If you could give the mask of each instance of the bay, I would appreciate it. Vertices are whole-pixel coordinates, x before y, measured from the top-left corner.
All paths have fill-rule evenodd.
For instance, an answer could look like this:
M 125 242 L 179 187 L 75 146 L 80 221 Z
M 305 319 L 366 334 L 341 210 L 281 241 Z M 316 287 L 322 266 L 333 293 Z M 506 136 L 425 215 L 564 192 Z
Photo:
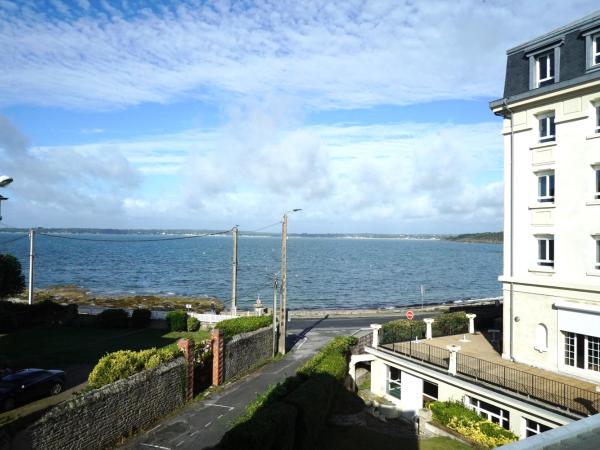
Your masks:
M 500 285 L 497 279 L 502 270 L 502 245 L 495 244 L 461 243 L 441 240 L 423 239 L 308 237 L 293 236 L 288 239 L 288 300 L 290 309 L 337 308 L 390 308 L 421 303 L 420 285 L 425 285 L 425 303 L 436 303 L 477 298 L 497 297 L 501 295 Z M 228 304 L 231 293 L 232 240 L 230 236 L 217 236 L 187 239 L 145 242 L 149 235 L 129 234 L 78 234 L 62 234 L 58 237 L 40 234 L 36 235 L 35 286 L 39 288 L 67 284 L 78 285 L 97 295 L 149 294 L 158 295 L 215 296 Z M 240 307 L 249 308 L 259 296 L 266 305 L 272 302 L 274 274 L 279 271 L 281 240 L 276 236 L 241 236 L 239 240 L 238 294 Z M 0 253 L 8 252 L 18 257 L 26 272 L 28 265 L 28 238 L 7 242 L 21 235 L 5 232 L 0 234 Z M 116 242 L 106 242 L 102 239 L 110 239 Z

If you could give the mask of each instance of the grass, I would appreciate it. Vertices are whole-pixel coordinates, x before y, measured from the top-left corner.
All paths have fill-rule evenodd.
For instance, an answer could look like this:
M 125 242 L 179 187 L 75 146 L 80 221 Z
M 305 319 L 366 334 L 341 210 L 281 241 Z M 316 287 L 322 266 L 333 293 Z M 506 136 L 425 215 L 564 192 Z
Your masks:
M 209 337 L 208 332 L 201 330 L 197 332 L 170 332 L 163 330 L 149 328 L 137 329 L 115 329 L 94 327 L 42 326 L 0 335 L 0 359 L 5 359 L 8 365 L 16 368 L 29 367 L 54 368 L 62 369 L 70 365 L 79 364 L 93 365 L 106 353 L 121 350 L 139 350 L 154 347 L 162 347 L 173 344 L 181 337 L 187 337 L 199 341 Z
M 442 437 L 419 439 L 414 435 L 403 437 L 377 432 L 364 427 L 340 427 L 328 426 L 324 431 L 317 450 L 365 450 L 369 449 L 386 450 L 472 450 L 472 447 L 450 438 Z

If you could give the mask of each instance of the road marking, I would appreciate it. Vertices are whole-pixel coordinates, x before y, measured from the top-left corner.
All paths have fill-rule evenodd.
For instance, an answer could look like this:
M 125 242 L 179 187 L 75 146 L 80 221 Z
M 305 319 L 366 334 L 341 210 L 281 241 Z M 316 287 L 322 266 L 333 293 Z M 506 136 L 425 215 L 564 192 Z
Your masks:
M 277 374 L 281 372 L 289 367 L 293 364 L 293 361 L 288 364 L 284 366 L 283 366 L 277 370 L 268 373 L 273 374 Z
M 204 427 L 206 428 L 210 426 L 213 422 L 214 421 L 211 421 L 207 423 Z
M 222 414 L 218 416 L 217 419 L 217 420 L 222 418 L 223 416 L 223 414 Z
M 178 447 L 185 443 L 185 441 L 182 441 L 180 442 L 175 446 Z
M 191 436 L 189 437 L 192 437 L 200 432 L 197 430 L 195 431 L 189 435 Z
M 219 407 L 226 408 L 230 411 L 231 411 L 236 408 L 229 406 L 223 405 L 212 403 L 208 403 L 207 406 L 214 406 Z
M 148 433 L 150 433 L 155 430 L 159 428 L 161 425 L 160 423 L 159 425 L 158 425 L 155 427 L 149 430 L 148 429 Z
M 171 450 L 170 448 L 157 445 L 151 444 L 142 443 L 139 445 L 150 447 L 159 449 L 164 450 Z
M 300 349 L 308 339 L 307 337 L 304 337 L 302 342 L 296 347 L 296 350 Z

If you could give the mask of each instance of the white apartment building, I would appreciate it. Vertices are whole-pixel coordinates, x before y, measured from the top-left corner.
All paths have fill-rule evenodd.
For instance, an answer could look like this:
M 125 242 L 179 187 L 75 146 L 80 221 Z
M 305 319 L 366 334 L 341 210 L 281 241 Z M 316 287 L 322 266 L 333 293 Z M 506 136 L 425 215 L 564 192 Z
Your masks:
M 407 416 L 412 418 L 428 400 L 461 400 L 466 406 L 524 439 L 598 413 L 600 409 L 600 223 L 600 11 L 508 50 L 504 96 L 490 104 L 492 111 L 502 117 L 505 160 L 504 272 L 499 278 L 503 289 L 503 325 L 500 349 L 494 347 L 496 330 L 479 330 L 464 336 L 447 336 L 414 341 L 380 343 L 380 325 L 374 325 L 372 342 L 368 342 L 363 353 L 352 357 L 351 375 L 357 365 L 370 365 L 372 392 L 388 400 Z M 425 321 L 430 328 L 433 318 Z
M 503 357 L 553 371 L 600 382 L 600 14 L 597 13 L 509 50 L 504 98 L 491 103 L 492 110 L 503 117 L 505 175 L 504 272 L 501 278 L 504 299 L 503 336 Z

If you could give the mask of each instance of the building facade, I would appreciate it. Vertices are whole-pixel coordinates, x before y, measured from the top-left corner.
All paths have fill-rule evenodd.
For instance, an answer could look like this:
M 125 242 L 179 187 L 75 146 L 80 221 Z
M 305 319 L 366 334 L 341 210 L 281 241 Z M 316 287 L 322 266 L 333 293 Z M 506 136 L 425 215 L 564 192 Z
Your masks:
M 510 430 L 523 439 L 598 413 L 600 409 L 600 206 L 600 11 L 580 20 L 508 50 L 504 97 L 490 103 L 492 111 L 503 118 L 505 177 L 504 269 L 500 279 L 503 290 L 503 326 L 500 352 L 494 349 L 496 330 L 480 330 L 467 335 L 431 338 L 431 328 L 426 340 L 381 343 L 380 325 L 373 325 L 372 343 L 351 360 L 351 375 L 357 364 L 370 364 L 372 392 L 394 405 L 407 417 L 413 418 L 428 400 L 460 401 L 484 417 Z M 430 328 L 432 319 L 426 321 Z
M 596 382 L 600 382 L 600 14 L 596 13 L 508 51 L 504 98 L 491 103 L 492 110 L 503 117 L 505 175 L 504 272 L 501 278 L 504 300 L 503 335 L 503 357 L 509 359 Z

